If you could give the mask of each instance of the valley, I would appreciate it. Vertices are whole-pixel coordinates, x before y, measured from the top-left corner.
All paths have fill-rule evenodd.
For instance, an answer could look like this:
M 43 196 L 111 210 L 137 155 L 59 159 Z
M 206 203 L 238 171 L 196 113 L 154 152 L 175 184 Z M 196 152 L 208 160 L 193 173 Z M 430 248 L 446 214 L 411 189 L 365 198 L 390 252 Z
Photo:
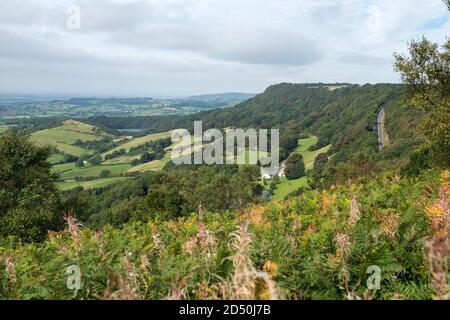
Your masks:
M 89 299 L 108 292 L 108 278 L 132 269 L 144 282 L 135 282 L 132 293 L 126 291 L 123 295 L 148 299 L 162 299 L 171 295 L 172 288 L 179 283 L 196 299 L 239 298 L 231 281 L 242 268 L 260 270 L 275 284 L 272 293 L 263 285 L 252 290 L 248 297 L 254 299 L 280 298 L 296 300 L 298 291 L 307 299 L 345 299 L 367 295 L 376 299 L 433 297 L 429 282 L 430 271 L 424 267 L 428 259 L 423 253 L 422 238 L 439 234 L 429 230 L 430 221 L 443 212 L 439 203 L 447 203 L 449 172 L 434 168 L 408 174 L 417 167 L 415 147 L 423 140 L 414 130 L 424 115 L 405 107 L 402 102 L 403 86 L 386 84 L 372 85 L 278 84 L 233 107 L 183 115 L 118 117 L 95 116 L 84 119 L 35 119 L 31 122 L 5 127 L 0 136 L 0 147 L 8 157 L 0 171 L 7 177 L 9 168 L 18 168 L 6 186 L 19 184 L 36 185 L 41 197 L 18 192 L 0 193 L 0 205 L 9 205 L 8 199 L 18 198 L 19 209 L 11 209 L 13 220 L 3 219 L 0 230 L 12 240 L 11 234 L 26 244 L 0 246 L 19 265 L 30 265 L 28 254 L 46 258 L 28 279 L 34 284 L 32 289 L 27 285 L 12 286 L 6 276 L 4 291 L 41 295 L 39 279 L 54 272 L 63 278 L 65 260 L 75 258 L 89 279 L 79 293 L 81 298 Z M 279 152 L 283 167 L 281 176 L 265 177 L 260 165 L 176 165 L 171 161 L 172 131 L 179 128 L 193 129 L 193 122 L 202 120 L 204 128 L 279 129 Z M 386 276 L 381 290 L 368 292 L 359 286 L 368 265 L 381 265 Z M 73 298 L 73 294 L 61 287 L 59 278 L 47 277 L 45 297 Z M 261 159 L 271 154 L 247 149 L 239 157 L 247 159 L 254 153 Z M 40 222 L 33 227 L 16 229 L 16 224 L 30 226 L 29 216 Z M 224 274 L 224 280 L 213 280 L 210 275 Z M 246 261 L 243 267 L 227 263 L 231 261 Z M 16 269 L 19 276 L 27 275 L 31 271 Z M 231 286 L 231 293 L 221 290 L 222 286 Z M 29 183 L 29 176 L 33 177 L 38 183 Z M 35 171 L 35 164 L 40 164 L 43 169 Z M 180 280 L 176 274 L 185 275 L 185 280 Z M 189 153 L 208 145 L 204 143 Z M 258 280 L 248 280 L 251 287 Z M 192 135 L 186 142 L 195 143 Z M 26 164 L 30 156 L 33 165 Z M 99 272 L 103 278 L 93 277 Z
M 450 300 L 450 0 L 348 1 L 288 1 L 108 0 L 70 1 L 2 0 L 0 6 L 0 300 L 8 300 L 14 317 L 32 308 L 19 308 L 25 302 L 77 300 L 76 311 L 101 303 L 100 309 L 129 317 L 141 306 L 148 312 L 171 318 L 282 318 L 283 314 L 303 314 L 306 309 L 316 315 L 330 310 L 360 317 L 388 300 Z M 128 308 L 111 300 L 138 301 Z M 54 310 L 47 302 L 46 317 Z M 436 301 L 432 310 L 446 306 Z M 365 308 L 356 313 L 349 305 Z M 408 302 L 403 310 L 413 310 Z
M 49 145 L 53 150 L 49 160 L 53 164 L 52 171 L 59 176 L 57 185 L 60 190 L 67 190 L 75 187 L 92 188 L 104 187 L 115 182 L 130 178 L 126 175 L 136 171 L 143 172 L 153 170 L 161 170 L 170 158 L 170 153 L 163 153 L 160 159 L 151 160 L 151 156 L 145 164 L 138 163 L 130 164 L 134 161 L 138 162 L 144 153 L 154 152 L 149 145 L 150 143 L 170 139 L 171 131 L 145 135 L 140 137 L 126 136 L 116 136 L 106 132 L 97 127 L 75 120 L 65 120 L 57 127 L 36 131 L 31 134 L 32 139 L 39 145 Z M 114 153 L 120 151 L 120 156 L 111 157 Z M 130 153 L 133 148 L 138 151 Z
M 53 166 L 51 171 L 58 175 L 58 188 L 63 191 L 79 186 L 89 188 L 104 187 L 149 171 L 161 171 L 170 161 L 171 142 L 170 137 L 173 129 L 184 127 L 189 129 L 195 119 L 201 120 L 208 126 L 214 123 L 225 129 L 233 124 L 240 125 L 241 117 L 230 116 L 231 112 L 239 116 L 245 108 L 248 117 L 253 118 L 257 123 L 260 116 L 270 119 L 274 112 L 272 108 L 282 105 L 280 115 L 285 116 L 293 115 L 290 120 L 285 120 L 281 129 L 281 161 L 285 160 L 290 154 L 300 154 L 303 158 L 306 175 L 296 179 L 287 179 L 284 175 L 276 179 L 275 183 L 264 184 L 274 199 L 282 200 L 295 191 L 308 187 L 315 159 L 320 153 L 326 153 L 328 158 L 339 159 L 346 150 L 336 146 L 356 147 L 355 152 L 362 149 L 365 144 L 375 151 L 376 135 L 366 130 L 355 132 L 360 126 L 349 126 L 346 134 L 336 134 L 338 130 L 346 130 L 346 119 L 357 116 L 369 126 L 381 117 L 361 113 L 362 107 L 346 103 L 351 100 L 343 97 L 354 96 L 361 101 L 360 95 L 364 92 L 363 97 L 367 97 L 367 104 L 372 110 L 376 110 L 377 101 L 385 101 L 387 110 L 391 109 L 396 104 L 382 96 L 393 95 L 397 90 L 398 86 L 374 86 L 363 88 L 346 84 L 342 85 L 298 85 L 271 86 L 263 93 L 232 108 L 202 112 L 197 115 L 188 115 L 176 118 L 172 116 L 160 117 L 156 123 L 154 117 L 120 117 L 101 118 L 95 117 L 84 120 L 65 119 L 52 122 L 37 122 L 30 129 L 42 123 L 47 127 L 31 133 L 32 140 L 41 145 L 50 145 L 53 151 L 49 159 Z M 306 99 L 315 94 L 321 94 L 316 108 L 298 105 L 299 98 Z M 320 122 L 305 122 L 305 118 L 317 117 L 322 111 L 323 115 Z M 134 129 L 117 129 L 116 123 L 119 121 Z M 87 99 L 73 99 L 79 103 L 94 103 Z M 241 157 L 248 159 L 250 151 L 246 151 Z M 259 113 L 251 111 L 256 102 Z M 291 112 L 297 109 L 301 111 L 297 116 Z M 267 124 L 271 126 L 277 125 L 277 120 Z M 168 130 L 158 132 L 160 126 Z M 341 111 L 336 105 L 342 104 Z M 268 155 L 258 154 L 260 158 Z M 212 100 L 218 98 L 212 94 Z M 330 133 L 333 138 L 326 138 Z M 295 136 L 305 136 L 299 139 Z M 277 92 L 284 92 L 281 96 Z M 394 113 L 399 111 L 396 107 Z

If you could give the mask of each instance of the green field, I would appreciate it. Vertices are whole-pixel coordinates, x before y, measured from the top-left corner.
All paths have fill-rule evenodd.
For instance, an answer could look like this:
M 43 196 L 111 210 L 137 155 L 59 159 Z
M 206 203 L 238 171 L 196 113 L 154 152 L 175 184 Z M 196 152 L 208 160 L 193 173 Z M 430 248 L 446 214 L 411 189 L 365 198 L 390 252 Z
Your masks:
M 113 178 L 99 179 L 91 181 L 84 181 L 80 182 L 76 181 L 71 181 L 61 182 L 57 183 L 57 188 L 62 191 L 67 190 L 69 190 L 78 187 L 82 187 L 85 189 L 91 189 L 104 187 L 115 183 L 119 181 L 124 181 L 129 179 L 131 178 L 125 177 L 115 177 Z
M 136 159 L 140 159 L 141 155 L 142 154 L 138 154 L 136 155 L 123 155 L 103 162 L 104 165 L 111 165 L 124 164 L 128 164 L 132 162 L 132 161 Z
M 331 145 L 326 146 L 318 150 L 312 151 L 308 151 L 309 147 L 315 145 L 319 139 L 315 136 L 311 136 L 306 139 L 298 139 L 298 147 L 294 151 L 294 153 L 298 153 L 302 155 L 304 160 L 306 170 L 311 170 L 313 167 L 315 158 L 321 153 L 327 152 L 331 146 Z M 286 178 L 281 178 L 274 192 L 273 198 L 280 200 L 284 199 L 287 195 L 301 187 L 307 186 L 307 176 L 301 178 L 293 180 L 289 180 Z
M 127 170 L 127 173 L 137 172 L 156 171 L 162 170 L 166 163 L 167 163 L 171 160 L 171 156 L 170 152 L 168 152 L 163 159 L 156 160 L 133 167 Z
M 53 146 L 66 154 L 70 154 L 79 157 L 93 154 L 95 151 L 72 145 L 78 140 L 85 141 L 95 141 L 114 136 L 104 133 L 96 127 L 88 124 L 73 120 L 66 120 L 58 127 L 37 131 L 32 134 L 33 140 L 39 144 Z M 52 171 L 59 174 L 60 179 L 67 180 L 72 180 L 78 177 L 84 178 L 89 177 L 99 177 L 100 173 L 104 170 L 110 171 L 112 175 L 117 176 L 121 175 L 132 168 L 130 164 L 133 160 L 141 158 L 141 154 L 131 155 L 123 155 L 119 157 L 105 161 L 100 164 L 94 166 L 88 163 L 85 167 L 76 168 L 75 163 L 59 164 L 64 158 L 63 154 L 54 153 L 49 157 L 49 162 L 53 164 Z M 132 148 L 142 145 L 148 142 L 170 137 L 172 131 L 160 132 L 162 133 L 151 134 L 128 141 L 102 154 L 103 157 L 117 150 L 124 149 L 127 153 Z M 170 153 L 168 152 L 165 158 L 148 163 L 140 165 L 134 168 L 133 172 L 141 172 L 151 170 L 161 170 L 166 163 L 170 160 Z M 77 186 L 78 184 L 74 182 L 65 182 L 71 186 Z M 91 183 L 89 187 L 96 185 Z
M 172 147 L 176 144 L 172 144 L 172 145 L 166 148 L 166 153 L 163 159 L 156 160 L 133 167 L 128 170 L 127 173 L 140 172 L 153 171 L 157 171 L 162 170 L 165 165 L 170 161 L 171 161 L 171 151 Z M 184 150 L 183 155 L 186 156 L 200 149 L 200 148 L 204 148 L 206 144 L 202 144 L 204 145 L 199 145 L 197 146 L 191 145 L 191 150 L 187 149 Z M 193 144 L 194 139 L 191 139 Z
M 73 120 L 64 121 L 62 126 L 54 128 L 42 130 L 35 132 L 32 135 L 33 140 L 39 144 L 55 146 L 59 150 L 67 154 L 71 154 L 76 156 L 80 156 L 84 154 L 91 154 L 92 151 L 72 145 L 76 140 L 87 141 L 102 140 L 106 135 L 98 130 L 93 126 Z
M 278 183 L 276 188 L 274 191 L 273 199 L 281 200 L 289 194 L 294 191 L 301 187 L 304 187 L 308 185 L 307 177 L 306 176 L 301 178 L 293 180 L 289 180 L 286 178 L 281 178 L 279 183 Z
M 111 174 L 116 175 L 120 175 L 125 172 L 131 167 L 129 164 L 115 165 L 103 165 L 89 166 L 89 165 L 85 167 L 77 168 L 74 163 L 65 164 L 55 165 L 53 168 L 53 172 L 58 173 L 60 178 L 65 180 L 72 179 L 76 177 L 84 177 L 82 178 L 91 177 L 98 177 L 103 170 L 107 170 L 111 172 Z
M 127 172 L 129 173 L 136 172 L 155 171 L 162 170 L 165 165 L 171 160 L 171 154 L 169 149 L 168 151 L 163 159 L 153 161 L 146 163 L 130 168 Z M 251 151 L 247 150 L 241 155 L 236 158 L 236 162 L 238 161 L 248 163 L 249 161 L 249 156 L 251 153 L 255 153 L 258 151 Z M 206 146 L 206 144 L 199 146 L 192 146 L 191 152 L 194 152 Z M 258 154 L 260 158 L 267 156 L 267 153 L 259 152 Z
M 88 188 L 94 188 L 110 182 L 112 178 L 108 179 L 99 179 L 100 173 L 104 170 L 110 171 L 113 177 L 119 177 L 126 173 L 153 171 L 160 171 L 171 159 L 171 150 L 173 145 L 166 148 L 166 153 L 164 158 L 132 167 L 130 163 L 134 160 L 140 158 L 141 154 L 132 155 L 126 154 L 103 162 L 99 165 L 93 165 L 85 162 L 85 167 L 76 167 L 75 163 L 59 164 L 64 158 L 64 154 L 52 154 L 49 160 L 53 165 L 52 171 L 58 174 L 59 178 L 66 181 L 57 183 L 59 188 L 65 190 L 78 186 L 84 186 Z M 77 140 L 86 141 L 94 141 L 103 139 L 111 136 L 103 132 L 94 126 L 73 120 L 68 120 L 58 127 L 38 131 L 32 134 L 34 140 L 40 143 L 55 146 L 61 151 L 67 154 L 71 154 L 79 157 L 85 155 L 93 154 L 95 150 L 90 150 L 73 145 Z M 121 149 L 129 152 L 131 148 L 139 146 L 149 142 L 171 137 L 172 130 L 159 133 L 147 135 L 130 140 L 107 151 L 102 154 L 103 158 L 107 155 Z M 247 164 L 251 153 L 255 155 L 256 151 L 250 151 L 246 150 L 244 154 L 239 157 L 241 161 L 245 157 Z M 91 181 L 73 181 L 77 178 L 87 178 L 94 177 L 98 179 Z M 204 148 L 206 144 L 198 146 L 192 146 L 191 152 Z M 259 159 L 267 156 L 267 153 L 258 152 L 257 155 Z M 193 144 L 195 138 L 191 137 L 191 143 Z M 285 185 L 288 188 L 292 183 Z M 279 189 L 284 189 L 282 184 Z
M 60 154 L 51 154 L 51 155 L 48 159 L 48 161 L 52 164 L 57 164 L 64 159 L 64 156 Z
M 107 151 L 102 154 L 103 159 L 105 156 L 121 149 L 123 149 L 127 152 L 129 152 L 131 148 L 139 146 L 145 144 L 145 143 L 158 140 L 171 137 L 171 132 L 173 131 L 165 131 L 167 132 L 163 132 L 154 134 L 150 134 L 142 137 L 136 138 L 130 141 L 120 145 L 117 147 Z
M 308 148 L 316 144 L 318 140 L 319 139 L 315 136 L 310 136 L 309 138 L 305 139 L 299 139 L 298 142 L 298 146 L 294 151 L 294 153 L 298 153 L 302 155 L 304 160 L 306 170 L 309 170 L 313 168 L 314 161 L 318 154 L 327 152 L 330 149 L 331 145 L 326 146 L 318 150 L 313 151 L 309 151 Z

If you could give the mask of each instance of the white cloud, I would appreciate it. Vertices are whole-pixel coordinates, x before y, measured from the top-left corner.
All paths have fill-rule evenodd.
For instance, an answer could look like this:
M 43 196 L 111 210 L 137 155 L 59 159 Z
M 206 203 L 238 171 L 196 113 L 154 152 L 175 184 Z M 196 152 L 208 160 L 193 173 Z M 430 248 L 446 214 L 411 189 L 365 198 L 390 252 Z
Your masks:
M 173 95 L 233 90 L 258 92 L 274 82 L 311 82 L 315 81 L 370 82 L 394 82 L 399 78 L 392 70 L 392 52 L 405 50 L 407 41 L 423 33 L 435 41 L 442 42 L 449 31 L 449 14 L 441 0 L 381 0 L 377 1 L 340 0 L 84 0 L 0 0 L 0 71 L 0 87 L 2 92 L 29 93 L 152 95 L 156 94 Z M 67 9 L 71 4 L 81 7 L 81 30 L 68 30 L 66 26 Z

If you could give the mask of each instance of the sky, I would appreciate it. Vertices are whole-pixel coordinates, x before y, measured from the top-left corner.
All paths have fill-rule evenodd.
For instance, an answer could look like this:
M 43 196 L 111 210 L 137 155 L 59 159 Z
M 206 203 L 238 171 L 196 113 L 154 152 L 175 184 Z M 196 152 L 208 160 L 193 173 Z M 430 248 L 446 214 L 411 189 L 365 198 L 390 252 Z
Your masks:
M 408 41 L 424 35 L 434 42 L 443 43 L 450 30 L 450 15 L 442 0 L 170 0 L 0 0 L 0 94 L 25 94 L 81 96 L 164 96 L 168 97 L 219 92 L 261 92 L 270 85 L 283 82 L 325 82 L 374 83 L 399 82 L 399 75 L 393 72 L 393 52 L 405 53 Z

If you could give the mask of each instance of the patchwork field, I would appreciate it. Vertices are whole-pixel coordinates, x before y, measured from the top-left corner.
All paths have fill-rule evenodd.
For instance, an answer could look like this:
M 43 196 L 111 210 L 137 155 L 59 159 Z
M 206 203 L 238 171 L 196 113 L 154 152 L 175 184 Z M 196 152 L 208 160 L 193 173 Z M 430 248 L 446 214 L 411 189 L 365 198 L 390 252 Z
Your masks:
M 131 148 L 139 146 L 144 144 L 148 142 L 156 141 L 157 140 L 171 137 L 171 135 L 172 131 L 165 131 L 167 132 L 163 132 L 154 134 L 150 134 L 142 137 L 136 138 L 117 147 L 107 151 L 107 152 L 102 153 L 102 157 L 104 158 L 105 156 L 121 149 L 124 149 L 127 153 Z
M 105 170 L 109 171 L 113 175 L 120 175 L 129 169 L 132 166 L 128 164 L 116 165 L 105 165 L 89 166 L 77 168 L 73 162 L 68 164 L 56 165 L 53 168 L 54 172 L 59 174 L 59 178 L 69 180 L 78 177 L 86 178 L 87 177 L 99 177 L 101 172 Z
M 79 157 L 85 154 L 91 154 L 92 151 L 73 145 L 77 140 L 86 141 L 93 141 L 102 139 L 108 135 L 93 126 L 73 120 L 67 120 L 59 127 L 37 131 L 32 134 L 32 137 L 37 143 L 41 144 L 50 145 L 56 147 L 59 151 Z
M 100 154 L 100 161 L 94 162 L 89 159 L 97 151 L 74 145 L 76 141 L 89 142 L 118 138 L 110 135 L 94 126 L 74 120 L 66 120 L 60 126 L 35 132 L 32 135 L 33 139 L 39 143 L 54 146 L 64 154 L 51 154 L 49 160 L 53 165 L 52 171 L 57 173 L 62 181 L 58 183 L 58 188 L 65 190 L 80 186 L 84 188 L 92 188 L 104 186 L 126 178 L 124 174 L 162 170 L 171 159 L 171 149 L 173 145 L 166 148 L 166 153 L 164 158 L 132 166 L 131 161 L 141 158 L 143 152 L 136 154 L 127 154 L 133 148 L 154 141 L 171 137 L 172 131 L 168 131 L 144 136 L 116 143 L 111 149 Z M 330 146 L 314 151 L 307 150 L 318 141 L 317 137 L 311 136 L 306 139 L 299 139 L 297 148 L 293 151 L 303 155 L 306 170 L 312 169 L 314 160 L 319 153 L 327 152 Z M 307 185 L 307 177 L 294 180 L 281 179 L 274 192 L 274 199 L 280 199 L 299 188 Z M 268 153 L 247 150 L 236 159 L 242 162 L 245 158 L 245 163 L 249 162 L 250 155 L 255 155 L 259 159 L 267 157 Z M 65 160 L 64 153 L 75 156 L 83 160 L 85 166 L 77 167 L 74 160 L 70 163 L 61 163 Z M 127 153 L 105 161 L 105 156 L 122 149 Z M 205 147 L 206 143 L 191 150 L 192 152 Z M 108 171 L 110 176 L 101 174 L 104 171 Z M 76 181 L 87 178 L 91 181 Z M 195 142 L 191 138 L 191 143 Z M 151 152 L 148 148 L 146 151 Z
M 103 165 L 107 165 L 128 164 L 132 162 L 133 160 L 138 159 L 142 156 L 139 154 L 137 155 L 123 155 L 116 158 L 111 159 L 103 161 Z
M 53 164 L 52 171 L 58 174 L 61 181 L 57 184 L 60 190 L 66 190 L 80 186 L 88 188 L 102 187 L 123 178 L 123 174 L 127 172 L 141 172 L 151 170 L 161 170 L 166 163 L 170 160 L 170 152 L 162 159 L 153 161 L 149 163 L 140 164 L 133 168 L 130 163 L 134 160 L 140 159 L 144 152 L 151 152 L 151 149 L 144 150 L 137 154 L 125 154 L 109 160 L 104 160 L 105 156 L 121 149 L 129 152 L 131 148 L 143 145 L 148 142 L 156 141 L 162 139 L 171 137 L 171 131 L 163 132 L 144 136 L 127 140 L 122 137 L 116 137 L 105 132 L 94 126 L 74 120 L 66 120 L 60 126 L 42 130 L 32 133 L 32 139 L 39 144 L 44 145 L 49 145 L 57 148 L 60 153 L 54 153 L 49 157 L 49 162 Z M 79 141 L 84 142 L 93 142 L 98 141 L 100 146 L 111 144 L 113 147 L 109 150 L 100 154 L 96 151 L 97 145 L 88 147 L 80 146 Z M 75 162 L 79 158 L 83 162 L 83 166 L 76 166 Z M 110 177 L 106 178 L 105 175 L 99 176 L 103 171 L 109 171 Z M 77 158 L 66 160 L 65 155 L 69 155 L 77 157 Z M 73 181 L 86 178 L 94 179 L 89 181 Z M 124 139 L 123 141 L 114 141 L 115 137 Z M 94 161 L 95 155 L 99 155 L 100 160 Z M 6 126 L 0 126 L 0 130 L 6 130 Z M 71 163 L 62 163 L 69 160 Z
M 320 149 L 313 151 L 308 151 L 309 148 L 317 143 L 318 139 L 316 136 L 311 136 L 306 139 L 298 139 L 298 147 L 294 151 L 294 153 L 298 153 L 302 155 L 304 160 L 305 168 L 307 170 L 311 170 L 313 167 L 315 158 L 321 153 L 327 152 L 331 146 L 331 145 L 326 146 Z M 308 184 L 307 177 L 305 176 L 298 179 L 290 180 L 286 178 L 281 178 L 274 192 L 273 198 L 280 200 L 284 199 L 287 195 L 296 190 L 302 187 L 306 187 Z
M 146 163 L 138 165 L 127 170 L 127 173 L 140 172 L 153 171 L 157 171 L 162 170 L 165 165 L 166 164 L 171 160 L 170 153 L 169 153 L 162 159 L 156 160 Z
M 171 161 L 171 150 L 174 145 L 173 143 L 170 147 L 166 148 L 166 153 L 163 159 L 156 160 L 146 163 L 130 168 L 127 172 L 129 173 L 138 172 L 155 171 L 162 170 L 166 164 L 170 161 Z M 206 145 L 205 143 L 197 146 L 191 145 L 191 152 L 189 152 L 189 149 L 185 149 L 183 153 L 184 156 L 187 156 L 200 149 L 205 147 Z M 193 145 L 195 139 L 191 139 Z
M 80 181 L 82 182 L 74 181 L 69 181 L 57 183 L 57 185 L 58 189 L 63 191 L 72 189 L 77 187 L 81 187 L 85 189 L 87 189 L 102 188 L 120 181 L 125 181 L 129 179 L 131 179 L 127 177 L 116 177 L 112 178 L 98 179 L 91 181 Z

